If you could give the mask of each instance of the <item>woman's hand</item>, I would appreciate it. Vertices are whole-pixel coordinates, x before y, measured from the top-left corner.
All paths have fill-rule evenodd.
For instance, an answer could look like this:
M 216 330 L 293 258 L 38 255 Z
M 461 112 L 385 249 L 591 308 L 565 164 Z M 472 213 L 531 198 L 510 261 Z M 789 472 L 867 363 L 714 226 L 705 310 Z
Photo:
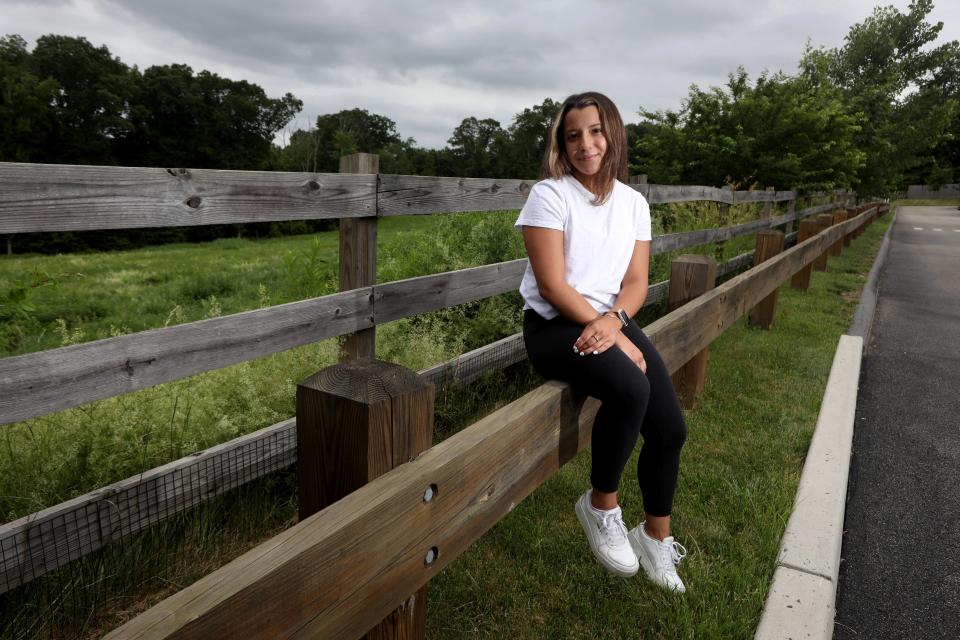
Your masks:
M 602 314 L 590 322 L 585 326 L 580 336 L 573 346 L 575 352 L 582 356 L 590 354 L 598 355 L 614 345 L 620 333 L 621 323 L 616 319 Z
M 618 333 L 616 344 L 641 370 L 645 375 L 647 367 L 643 354 L 635 344 L 624 334 Z

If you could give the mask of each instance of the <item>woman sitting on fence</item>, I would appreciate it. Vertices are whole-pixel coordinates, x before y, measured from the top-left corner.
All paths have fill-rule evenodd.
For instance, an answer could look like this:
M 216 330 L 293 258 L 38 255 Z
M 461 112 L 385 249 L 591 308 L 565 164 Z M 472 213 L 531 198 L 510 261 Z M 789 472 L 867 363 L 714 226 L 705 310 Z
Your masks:
M 604 95 L 592 91 L 567 98 L 553 124 L 546 149 L 540 182 L 534 185 L 515 225 L 521 227 L 530 262 L 519 289 L 524 299 L 524 339 L 531 363 L 543 377 L 563 380 L 601 401 L 592 430 L 591 490 L 586 491 L 575 504 L 575 512 L 600 563 L 619 576 L 633 576 L 638 570 L 638 561 L 652 581 L 671 590 L 685 591 L 675 567 L 687 551 L 670 536 L 670 515 L 686 428 L 668 371 L 653 346 L 632 318 L 640 310 L 647 294 L 651 228 L 649 207 L 644 197 L 625 184 L 627 172 L 625 127 L 615 105 Z M 617 501 L 618 482 L 640 434 L 643 438 L 637 470 L 646 519 L 627 533 Z

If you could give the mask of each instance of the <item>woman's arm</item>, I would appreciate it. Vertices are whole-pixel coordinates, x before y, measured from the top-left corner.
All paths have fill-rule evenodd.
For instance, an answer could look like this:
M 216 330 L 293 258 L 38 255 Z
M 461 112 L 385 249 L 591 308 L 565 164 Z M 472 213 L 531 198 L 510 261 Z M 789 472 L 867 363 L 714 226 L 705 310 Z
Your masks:
M 643 305 L 648 291 L 648 282 L 650 241 L 639 241 L 635 242 L 635 248 L 621 286 L 621 290 L 614 304 L 614 309 L 623 308 L 629 316 L 633 317 Z M 642 353 L 639 349 L 623 332 L 616 334 L 615 343 L 645 374 L 647 367 Z
M 563 231 L 539 227 L 523 226 L 522 232 L 530 263 L 534 273 L 540 295 L 556 309 L 565 318 L 584 326 L 584 330 L 573 346 L 582 355 L 587 352 L 601 353 L 614 344 L 621 325 L 618 319 L 607 316 L 601 316 L 583 296 L 565 281 L 565 264 L 563 252 Z
M 582 325 L 586 325 L 597 318 L 598 313 L 585 298 L 565 281 L 565 264 L 563 252 L 563 231 L 541 227 L 523 226 L 522 233 L 527 252 L 540 295 L 556 309 L 565 318 Z

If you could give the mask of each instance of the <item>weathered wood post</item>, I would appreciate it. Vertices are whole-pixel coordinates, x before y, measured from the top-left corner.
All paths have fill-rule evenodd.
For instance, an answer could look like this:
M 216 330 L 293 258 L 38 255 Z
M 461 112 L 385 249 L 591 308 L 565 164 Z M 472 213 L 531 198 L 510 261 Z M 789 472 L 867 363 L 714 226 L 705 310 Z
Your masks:
M 718 202 L 718 209 L 717 227 L 725 227 L 729 219 L 729 211 L 731 204 L 723 202 Z M 724 261 L 724 241 L 717 241 L 714 246 L 714 258 L 718 263 Z M 729 185 L 730 197 L 730 202 L 734 203 L 735 189 L 734 185 Z
M 818 224 L 818 234 L 833 225 L 833 215 L 828 213 L 823 214 L 819 214 L 816 219 Z M 813 263 L 813 269 L 816 271 L 826 271 L 828 262 L 829 246 L 824 251 Z
M 717 264 L 713 258 L 703 255 L 691 254 L 681 256 L 672 261 L 668 298 L 668 310 L 672 311 L 715 287 Z M 707 348 L 704 348 L 674 373 L 672 377 L 674 387 L 683 407 L 687 409 L 696 409 L 698 399 L 705 387 L 705 376 L 707 361 Z
M 411 460 L 431 446 L 433 433 L 434 386 L 401 365 L 365 359 L 343 362 L 324 369 L 300 383 L 297 388 L 296 407 L 299 493 L 299 518 L 304 519 L 393 468 Z M 426 586 L 412 594 L 397 594 L 397 609 L 366 635 L 367 640 L 424 639 L 426 618 Z M 425 501 L 443 493 L 443 488 L 425 487 Z
M 409 369 L 395 364 L 375 360 L 375 328 L 369 328 L 348 336 L 342 345 L 339 364 L 324 369 L 298 384 L 296 397 L 299 497 L 299 518 L 303 520 L 393 468 L 411 460 L 431 446 L 433 433 L 434 386 Z M 340 291 L 370 286 L 376 283 L 377 217 L 340 219 Z M 414 594 L 397 594 L 397 609 L 365 635 L 366 640 L 424 639 L 426 624 L 426 586 Z M 379 169 L 378 155 L 358 153 L 340 158 L 340 173 L 377 174 Z
M 377 219 L 375 215 L 370 217 L 340 219 L 339 248 L 339 283 L 341 291 L 370 286 L 376 283 Z M 373 359 L 375 355 L 375 328 L 371 327 L 345 337 L 341 347 L 340 361 L 354 359 Z M 358 153 L 340 158 L 339 173 L 375 174 L 379 172 L 379 158 L 376 154 Z
M 757 235 L 754 267 L 782 252 L 784 247 L 784 234 L 780 231 L 772 229 L 760 230 Z M 749 311 L 748 325 L 769 329 L 773 323 L 775 315 L 778 289 L 775 290 Z
M 764 202 L 761 217 L 764 219 L 768 219 L 772 217 L 773 205 L 773 200 L 768 200 Z M 767 192 L 774 192 L 775 188 L 771 186 L 767 186 L 765 190 Z
M 837 257 L 842 254 L 842 250 L 844 243 L 843 237 L 839 237 L 836 241 L 834 241 L 830 248 L 830 256 Z M 844 222 L 847 218 L 847 213 L 845 209 L 841 209 L 834 212 L 833 217 L 833 224 L 836 225 Z
M 804 291 L 809 289 L 813 266 L 812 263 L 805 266 L 792 277 L 791 282 L 791 288 Z M 805 219 L 800 222 L 797 238 L 797 245 L 817 234 L 819 230 L 819 224 L 817 220 L 813 219 Z
M 843 236 L 842 241 L 842 247 L 849 247 L 852 241 L 856 236 L 856 234 L 859 228 L 850 232 Z M 842 210 L 843 215 L 842 218 L 842 222 L 853 218 L 854 216 L 847 209 Z
M 862 224 L 853 231 L 851 235 L 853 238 L 857 238 L 863 231 L 863 229 L 868 225 Z M 856 217 L 857 213 L 857 209 L 852 209 L 848 207 L 844 210 L 847 212 L 848 219 Z
M 798 223 L 799 222 L 796 218 L 796 210 L 797 198 L 795 197 L 788 200 L 787 209 L 787 214 L 793 216 L 794 218 L 787 222 L 785 226 L 785 233 L 789 234 L 793 232 L 795 221 Z

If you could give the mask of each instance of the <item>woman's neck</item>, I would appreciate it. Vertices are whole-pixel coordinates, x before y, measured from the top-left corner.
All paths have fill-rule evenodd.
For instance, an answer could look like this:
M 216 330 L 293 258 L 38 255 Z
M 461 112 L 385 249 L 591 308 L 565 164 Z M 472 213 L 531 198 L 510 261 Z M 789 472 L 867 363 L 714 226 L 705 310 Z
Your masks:
M 596 196 L 600 195 L 602 190 L 599 185 L 595 175 L 586 175 L 576 171 L 570 173 L 583 187 Z

